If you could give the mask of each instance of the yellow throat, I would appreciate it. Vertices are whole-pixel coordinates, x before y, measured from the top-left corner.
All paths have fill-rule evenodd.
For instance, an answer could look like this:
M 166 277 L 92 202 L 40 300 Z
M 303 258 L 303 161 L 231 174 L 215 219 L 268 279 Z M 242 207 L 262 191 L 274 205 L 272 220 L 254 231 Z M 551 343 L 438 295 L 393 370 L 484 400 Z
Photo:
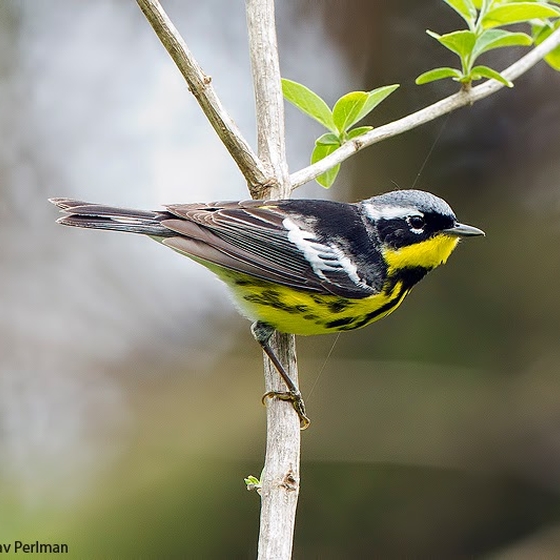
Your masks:
M 428 269 L 431 269 L 445 263 L 450 255 L 458 244 L 459 238 L 455 236 L 450 236 L 442 233 L 427 240 L 397 249 L 387 248 L 382 249 L 383 256 L 389 268 L 389 275 L 395 269 L 420 267 Z

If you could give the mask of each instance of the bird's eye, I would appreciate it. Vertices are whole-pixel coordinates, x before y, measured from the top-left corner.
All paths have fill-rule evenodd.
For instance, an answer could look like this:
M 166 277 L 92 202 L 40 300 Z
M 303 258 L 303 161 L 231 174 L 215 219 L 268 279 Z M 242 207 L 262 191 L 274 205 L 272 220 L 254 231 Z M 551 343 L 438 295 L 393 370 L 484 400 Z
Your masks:
M 420 216 L 414 215 L 415 216 L 411 216 L 407 219 L 408 223 L 412 229 L 420 230 L 424 227 L 425 223 L 425 222 L 424 218 Z

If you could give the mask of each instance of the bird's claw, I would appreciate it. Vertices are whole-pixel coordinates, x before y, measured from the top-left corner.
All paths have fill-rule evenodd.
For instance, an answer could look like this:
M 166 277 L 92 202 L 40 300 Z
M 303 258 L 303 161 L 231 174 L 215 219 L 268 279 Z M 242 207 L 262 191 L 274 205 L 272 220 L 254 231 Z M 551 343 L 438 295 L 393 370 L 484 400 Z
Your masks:
M 269 391 L 263 395 L 262 400 L 263 405 L 266 405 L 266 400 L 269 398 L 277 398 L 281 400 L 290 402 L 300 419 L 300 428 L 302 431 L 308 428 L 311 421 L 306 414 L 305 409 L 305 405 L 300 392 L 288 391 L 283 392 L 279 391 Z

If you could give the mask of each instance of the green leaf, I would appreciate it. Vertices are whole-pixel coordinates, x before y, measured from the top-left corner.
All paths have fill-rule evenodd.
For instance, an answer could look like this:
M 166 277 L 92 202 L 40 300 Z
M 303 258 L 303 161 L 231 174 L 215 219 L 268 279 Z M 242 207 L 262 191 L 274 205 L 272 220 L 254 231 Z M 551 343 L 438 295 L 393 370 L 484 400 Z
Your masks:
M 483 53 L 497 48 L 513 46 L 528 46 L 532 44 L 532 38 L 527 34 L 519 32 L 516 33 L 499 29 L 488 29 L 481 34 L 476 41 L 473 51 L 473 58 L 475 59 Z
M 452 8 L 465 20 L 469 27 L 473 26 L 476 20 L 477 12 L 475 6 L 471 0 L 445 0 L 443 1 Z
M 417 77 L 415 83 L 418 85 L 429 83 L 434 81 L 448 78 L 452 78 L 458 80 L 464 75 L 458 70 L 453 68 L 447 67 L 441 67 L 426 72 Z
M 399 84 L 392 84 L 394 85 L 383 86 L 367 92 L 368 97 L 364 105 L 355 120 L 346 127 L 346 131 L 351 126 L 363 118 L 368 114 L 399 87 Z
M 462 58 L 468 57 L 471 53 L 474 47 L 476 41 L 476 37 L 475 33 L 467 30 L 456 31 L 446 34 L 440 35 L 427 29 L 427 34 L 434 38 L 447 48 L 457 54 Z
M 560 17 L 560 9 L 553 6 L 536 2 L 509 2 L 506 4 L 501 4 L 497 5 L 488 11 L 482 19 L 482 25 L 484 29 L 510 24 L 524 22 L 534 19 L 556 17 Z
M 557 47 L 544 57 L 544 59 L 555 71 L 560 71 L 560 47 Z
M 513 87 L 513 83 L 505 78 L 498 72 L 486 66 L 475 66 L 471 71 L 470 75 L 473 80 L 477 80 L 482 78 L 493 79 L 503 84 L 508 87 Z
M 322 144 L 317 142 L 311 156 L 311 162 L 312 164 L 325 158 L 337 149 L 340 145 L 328 144 Z M 338 164 L 316 178 L 316 180 L 322 187 L 329 188 L 333 184 L 340 169 L 340 164 Z
M 347 140 L 351 140 L 368 132 L 374 128 L 373 126 L 361 126 L 348 131 L 346 138 Z
M 333 132 L 337 131 L 331 110 L 322 98 L 305 86 L 294 81 L 286 79 L 282 79 L 282 86 L 283 94 L 286 99 L 301 111 L 320 123 L 326 128 Z
M 252 475 L 247 476 L 249 477 L 244 478 L 244 481 L 246 485 L 247 490 L 251 491 L 255 490 L 260 493 L 261 484 L 260 480 L 256 477 Z
M 342 133 L 352 126 L 360 118 L 358 118 L 368 99 L 368 93 L 361 91 L 354 91 L 342 96 L 335 104 L 333 110 L 333 117 L 335 125 L 338 131 Z
M 331 133 L 325 133 L 316 140 L 316 144 L 331 145 L 336 145 L 338 148 L 341 144 L 341 141 L 339 136 L 337 134 Z
M 385 86 L 369 91 L 371 92 L 356 91 L 346 94 L 337 101 L 333 109 L 333 117 L 335 125 L 340 133 L 344 133 L 368 114 L 393 92 L 399 87 L 398 83 L 393 85 Z
M 551 35 L 553 31 L 560 28 L 560 20 L 555 21 L 555 22 L 540 26 L 533 26 L 533 32 L 535 39 L 535 44 L 538 45 Z M 560 72 L 560 46 L 554 49 L 547 54 L 543 59 L 554 69 Z
M 545 20 L 535 20 L 532 24 L 531 29 L 531 33 L 533 37 L 536 46 L 541 43 L 546 37 L 541 38 L 540 35 L 546 33 L 550 28 L 550 24 Z
M 256 485 L 260 484 L 260 482 L 258 478 L 252 475 L 247 476 L 249 477 L 244 478 L 244 481 L 247 485 L 252 484 Z

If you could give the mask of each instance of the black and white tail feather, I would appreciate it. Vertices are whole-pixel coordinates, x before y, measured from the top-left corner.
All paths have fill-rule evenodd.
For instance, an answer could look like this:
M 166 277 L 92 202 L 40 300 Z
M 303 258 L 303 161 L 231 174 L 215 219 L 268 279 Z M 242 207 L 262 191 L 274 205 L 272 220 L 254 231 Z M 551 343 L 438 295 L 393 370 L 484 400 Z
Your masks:
M 111 230 L 164 237 L 171 235 L 171 231 L 161 225 L 161 220 L 170 215 L 166 212 L 146 211 L 100 205 L 67 198 L 50 198 L 49 201 L 64 211 L 69 213 L 56 220 L 59 224 L 84 228 Z

